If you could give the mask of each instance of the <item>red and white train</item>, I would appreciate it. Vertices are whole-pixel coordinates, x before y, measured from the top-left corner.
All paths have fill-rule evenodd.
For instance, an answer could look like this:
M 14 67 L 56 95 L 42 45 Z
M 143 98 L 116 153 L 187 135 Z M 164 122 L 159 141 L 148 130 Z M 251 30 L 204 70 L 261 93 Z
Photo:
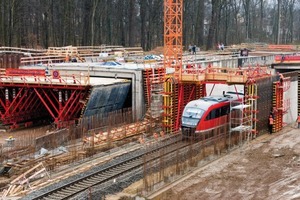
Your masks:
M 237 100 L 243 98 L 243 94 L 241 93 L 227 92 L 226 95 L 220 96 L 209 96 L 205 97 L 189 102 L 185 107 L 182 115 L 181 128 L 183 136 L 196 136 L 214 129 L 215 128 L 223 125 L 228 123 L 230 110 L 230 100 Z

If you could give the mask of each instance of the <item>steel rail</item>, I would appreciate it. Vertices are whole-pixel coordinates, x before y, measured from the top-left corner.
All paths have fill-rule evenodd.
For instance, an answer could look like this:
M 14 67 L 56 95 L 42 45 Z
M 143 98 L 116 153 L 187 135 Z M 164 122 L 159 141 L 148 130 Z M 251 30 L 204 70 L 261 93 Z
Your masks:
M 140 167 L 144 164 L 143 156 L 150 153 L 153 155 L 154 152 L 158 152 L 161 149 L 165 148 L 169 148 L 170 150 L 165 152 L 165 154 L 175 151 L 180 148 L 189 144 L 180 142 L 181 146 L 178 147 L 178 141 L 181 141 L 181 137 L 177 136 L 163 143 L 157 145 L 152 148 L 146 149 L 137 153 L 133 156 L 126 159 L 110 166 L 104 168 L 100 170 L 87 175 L 65 184 L 36 196 L 37 197 L 32 197 L 33 200 L 37 200 L 44 199 L 48 200 L 53 199 L 67 199 L 94 186 L 104 183 L 117 177 L 123 174 L 127 173 L 136 169 Z M 157 159 L 157 156 L 153 156 L 149 161 Z

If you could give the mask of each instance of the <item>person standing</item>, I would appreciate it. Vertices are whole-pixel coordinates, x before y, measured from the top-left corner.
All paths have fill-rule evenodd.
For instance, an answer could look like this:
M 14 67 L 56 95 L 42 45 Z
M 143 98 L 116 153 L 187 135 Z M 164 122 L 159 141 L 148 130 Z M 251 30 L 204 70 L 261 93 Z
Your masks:
M 192 51 L 195 56 L 196 53 L 196 45 L 195 45 L 192 47 Z
M 274 119 L 272 114 L 270 114 L 269 117 L 269 133 L 272 134 L 273 125 L 274 123 Z
M 223 43 L 221 43 L 221 51 L 224 51 L 224 47 L 225 48 Z
M 189 45 L 188 48 L 189 53 L 191 54 L 192 52 L 192 45 Z
M 298 114 L 297 123 L 298 121 L 298 127 L 300 130 L 300 114 Z

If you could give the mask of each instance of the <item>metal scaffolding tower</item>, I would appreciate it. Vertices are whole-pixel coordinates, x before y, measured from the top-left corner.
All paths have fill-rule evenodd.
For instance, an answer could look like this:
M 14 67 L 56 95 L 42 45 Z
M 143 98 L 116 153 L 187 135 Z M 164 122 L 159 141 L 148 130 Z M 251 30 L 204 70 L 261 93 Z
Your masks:
M 231 110 L 230 114 L 230 118 L 229 122 L 230 126 L 229 133 L 230 140 L 228 141 L 231 141 L 231 136 L 234 134 L 238 134 L 239 141 L 239 145 L 242 145 L 243 141 L 247 140 L 248 142 L 252 137 L 252 112 L 253 106 L 250 101 L 246 102 L 242 101 L 244 100 L 242 99 L 238 100 L 231 100 L 230 103 L 230 110 Z M 231 144 L 229 144 L 230 148 Z

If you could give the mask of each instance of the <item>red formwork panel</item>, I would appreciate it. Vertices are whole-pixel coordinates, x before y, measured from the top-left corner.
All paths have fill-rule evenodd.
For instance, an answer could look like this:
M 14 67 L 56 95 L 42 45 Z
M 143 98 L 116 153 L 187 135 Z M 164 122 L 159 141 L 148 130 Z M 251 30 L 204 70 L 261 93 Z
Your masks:
M 279 55 L 275 56 L 275 62 L 278 63 L 300 63 L 300 55 Z
M 175 130 L 179 130 L 179 129 L 181 125 L 181 119 L 183 110 L 187 103 L 191 101 L 205 96 L 206 95 L 205 84 L 203 83 L 200 84 L 196 83 L 179 83 L 178 96 L 178 102 L 176 118 L 175 123 Z
M 81 111 L 88 99 L 90 92 L 91 86 L 87 84 L 81 84 L 75 80 L 70 84 L 62 78 L 59 79 L 55 82 L 48 77 L 43 76 L 37 77 L 36 74 L 32 77 L 24 72 L 27 76 L 9 76 L 5 75 L 0 77 L 0 119 L 3 125 L 8 125 L 12 128 L 18 127 L 18 124 L 23 123 L 48 116 L 52 118 L 57 125 L 66 124 L 61 122 L 79 119 Z

